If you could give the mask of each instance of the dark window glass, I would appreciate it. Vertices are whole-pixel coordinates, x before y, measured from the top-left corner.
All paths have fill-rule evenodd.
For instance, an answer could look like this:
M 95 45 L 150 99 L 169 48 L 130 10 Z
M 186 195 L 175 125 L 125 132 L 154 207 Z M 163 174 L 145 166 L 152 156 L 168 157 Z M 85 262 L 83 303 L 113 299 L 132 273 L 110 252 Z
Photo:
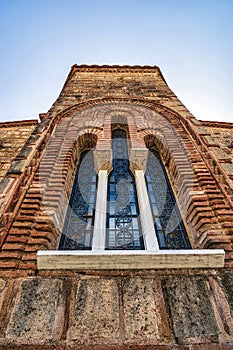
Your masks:
M 151 206 L 154 223 L 158 241 L 159 243 L 160 249 L 189 249 L 191 248 L 183 222 L 173 193 L 164 167 L 161 160 L 158 152 L 154 150 L 150 150 L 148 154 L 146 175 L 145 174 L 150 202 Z
M 129 168 L 128 151 L 126 133 L 123 129 L 117 129 L 112 131 L 113 170 L 109 176 L 108 187 L 108 200 L 107 223 L 106 249 L 144 249 L 143 239 L 142 238 L 139 217 L 139 212 L 136 193 L 136 188 L 134 178 Z
M 86 151 L 82 153 L 77 171 L 67 212 L 64 227 L 60 244 L 60 249 L 64 250 L 91 249 L 92 235 L 93 231 L 94 217 L 95 212 L 94 212 L 96 196 L 97 180 L 94 163 L 93 151 Z

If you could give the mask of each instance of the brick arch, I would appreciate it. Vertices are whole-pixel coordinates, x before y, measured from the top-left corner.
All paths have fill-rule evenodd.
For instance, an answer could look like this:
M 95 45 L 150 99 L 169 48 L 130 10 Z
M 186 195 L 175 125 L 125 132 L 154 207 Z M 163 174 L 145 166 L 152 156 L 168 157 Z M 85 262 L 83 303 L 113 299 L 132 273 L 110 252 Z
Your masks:
M 157 102 L 146 101 L 145 99 L 135 98 L 117 98 L 109 97 L 103 98 L 95 99 L 80 103 L 74 105 L 65 109 L 59 114 L 59 119 L 66 115 L 75 111 L 88 108 L 92 106 L 99 106 L 114 103 L 125 103 L 140 107 L 146 107 L 160 114 L 175 126 L 177 131 L 181 134 L 182 138 L 187 136 L 187 132 L 194 142 L 196 150 L 200 153 L 203 161 L 214 179 L 216 185 L 220 191 L 222 196 L 226 198 L 227 204 L 231 209 L 231 215 L 233 215 L 232 185 L 221 167 L 216 161 L 214 157 L 206 145 L 206 143 L 203 139 L 201 134 L 199 134 L 198 127 L 200 124 L 195 118 L 191 116 L 187 118 L 172 109 Z M 144 126 L 142 123 L 141 127 L 143 130 Z M 219 177 L 221 177 L 221 182 L 219 182 Z
M 69 108 L 68 114 L 64 114 L 60 121 L 61 126 L 67 122 L 68 126 L 65 131 L 69 130 L 77 136 L 93 130 L 98 137 L 97 148 L 109 148 L 111 137 L 111 117 L 116 113 L 125 113 L 129 122 L 129 132 L 135 136 L 135 142 L 132 146 L 146 147 L 144 139 L 148 135 L 152 135 L 157 139 L 156 143 L 160 150 L 163 161 L 166 166 L 171 183 L 181 205 L 184 216 L 189 224 L 191 232 L 193 247 L 201 248 L 218 246 L 225 247 L 222 227 L 212 208 L 209 198 L 206 178 L 210 183 L 213 179 L 202 159 L 201 155 L 197 153 L 196 149 L 177 114 L 162 106 L 137 100 L 130 101 L 123 99 L 104 99 L 100 101 L 94 101 L 80 105 Z M 218 241 L 214 234 L 219 231 Z M 71 184 L 71 180 L 68 184 L 70 189 Z M 136 124 L 134 118 L 138 118 Z
M 176 202 L 184 222 L 192 248 L 198 248 L 197 241 L 197 230 L 188 219 L 188 215 L 189 203 L 188 199 L 189 195 L 187 190 L 186 183 L 188 183 L 188 187 L 190 188 L 194 187 L 195 179 L 192 163 L 189 156 L 184 152 L 186 151 L 181 139 L 177 139 L 175 131 L 170 128 L 163 128 L 161 133 L 161 128 L 157 127 L 152 130 L 151 129 L 143 130 L 143 136 L 146 148 L 149 150 L 154 150 L 158 151 L 167 173 L 171 187 L 173 188 L 173 192 L 176 198 Z M 187 173 L 185 177 L 178 177 L 183 172 Z
M 104 105 L 115 104 L 121 104 L 119 103 L 126 104 L 136 106 L 146 107 L 156 112 L 163 114 L 164 117 L 170 120 L 174 118 L 181 121 L 186 122 L 186 120 L 183 116 L 166 106 L 161 105 L 160 103 L 154 102 L 145 101 L 144 99 L 134 98 L 116 98 L 108 97 L 106 98 L 96 99 L 83 102 L 72 105 L 60 112 L 58 117 L 60 118 L 64 118 L 65 116 L 69 116 L 75 112 L 80 111 L 86 110 L 87 108 Z
M 77 130 L 78 128 L 74 125 L 76 132 L 72 133 L 72 125 L 70 125 L 71 131 L 68 138 L 63 136 L 69 132 L 69 128 L 64 130 L 67 132 L 60 134 L 59 128 L 56 129 L 46 150 L 39 169 L 39 176 L 42 180 L 42 183 L 46 181 L 46 188 L 43 189 L 43 196 L 42 200 L 45 213 L 51 217 L 52 223 L 57 233 L 54 241 L 50 248 L 57 248 L 59 243 L 60 237 L 64 222 L 66 211 L 71 193 L 75 175 L 79 160 L 82 152 L 88 150 L 95 148 L 98 142 L 99 128 L 89 127 L 82 127 L 81 130 Z M 57 155 L 50 173 L 44 174 L 44 167 L 46 167 L 47 161 L 53 153 L 53 142 L 58 143 L 58 139 L 60 142 L 59 147 L 57 147 Z
M 66 121 L 62 126 L 55 129 L 46 146 L 42 160 L 38 169 L 15 218 L 12 226 L 7 234 L 6 239 L 2 247 L 3 251 L 0 254 L 0 262 L 2 258 L 6 265 L 19 270 L 36 270 L 36 252 L 41 249 L 57 249 L 59 242 L 66 212 L 77 166 L 81 152 L 96 146 L 100 129 L 99 127 L 89 126 L 81 128 L 80 132 L 71 133 L 73 137 L 65 138 L 69 124 L 70 123 Z M 12 253 L 15 257 L 12 261 Z M 9 263 L 6 262 L 9 258 Z
M 48 145 L 49 151 L 51 142 L 60 146 L 56 148 L 57 156 L 49 175 L 49 185 L 46 183 L 46 191 L 44 192 L 43 203 L 44 210 L 47 214 L 52 226 L 51 233 L 54 237 L 48 245 L 49 249 L 57 248 L 59 241 L 65 217 L 65 212 L 64 208 L 67 206 L 72 187 L 75 171 L 80 154 L 84 149 L 91 148 L 95 145 L 97 149 L 105 149 L 111 147 L 111 122 L 112 116 L 122 114 L 127 118 L 129 126 L 129 131 L 134 142 L 132 147 L 138 147 L 145 148 L 144 138 L 142 136 L 155 131 L 151 131 L 154 118 L 165 123 L 171 125 L 169 118 L 162 116 L 144 104 L 135 103 L 131 104 L 120 101 L 120 104 L 115 101 L 104 102 L 100 104 L 92 104 L 83 109 L 70 108 L 59 121 Z M 174 125 L 171 128 L 167 127 L 164 134 L 167 139 L 171 139 L 171 135 L 170 128 L 175 136 Z M 173 122 L 177 123 L 175 126 L 181 127 L 180 121 L 174 118 Z M 169 141 L 168 149 L 172 146 L 172 142 Z M 45 160 L 49 159 L 50 155 L 48 151 L 48 155 Z M 58 169 L 58 165 L 62 165 L 62 169 Z M 43 170 L 43 161 L 41 164 Z M 68 139 L 65 135 L 69 135 Z M 176 140 L 174 135 L 173 140 Z M 46 165 L 46 172 L 48 170 Z
M 82 128 L 84 125 L 84 121 L 91 120 L 92 125 L 103 129 L 103 134 L 100 133 L 99 138 L 99 148 L 107 148 L 111 146 L 107 140 L 110 139 L 110 133 L 111 129 L 110 127 L 111 119 L 117 112 L 127 116 L 128 123 L 131 134 L 136 134 L 138 125 L 139 125 L 139 129 L 145 129 L 153 120 L 156 115 L 163 116 L 163 119 L 167 120 L 176 127 L 178 132 L 182 125 L 181 121 L 183 118 L 175 112 L 157 103 L 145 102 L 147 101 L 136 99 L 112 98 L 104 98 L 102 99 L 94 100 L 74 105 L 61 112 L 57 117 L 61 123 L 65 119 L 70 118 L 78 120 Z M 132 147 L 136 148 L 142 146 L 139 138 L 135 138 Z
M 202 159 L 201 154 L 197 155 L 196 151 L 194 147 L 183 148 L 184 144 L 175 141 L 174 133 L 167 132 L 168 139 L 159 133 L 157 127 L 153 131 L 143 130 L 146 147 L 158 150 L 165 167 L 174 191 L 179 203 L 182 215 L 185 220 L 191 242 L 192 248 L 224 248 L 226 252 L 231 250 L 231 240 L 228 236 L 227 230 L 222 225 L 221 221 L 216 214 L 215 207 L 216 200 L 219 206 L 224 205 L 224 199 L 220 205 L 221 198 L 217 185 L 214 185 L 214 180 L 208 169 Z M 191 152 L 195 151 L 195 157 Z M 188 148 L 188 154 L 185 153 Z M 212 205 L 213 201 L 215 205 Z
M 114 130 L 118 129 L 122 129 L 126 131 L 127 137 L 128 139 L 129 137 L 128 127 L 127 116 L 123 115 L 117 115 L 115 118 L 114 114 L 111 119 L 111 134 Z
M 160 148 L 172 184 L 177 195 L 185 200 L 181 200 L 186 219 L 189 225 L 193 239 L 193 247 L 204 248 L 211 247 L 224 248 L 231 253 L 231 237 L 228 233 L 228 229 L 224 227 L 224 223 L 218 215 L 220 209 L 224 204 L 224 198 L 221 194 L 209 170 L 204 162 L 201 154 L 197 149 L 184 125 L 184 118 L 165 107 L 155 103 L 132 99 L 103 99 L 88 102 L 73 106 L 65 110 L 54 118 L 53 125 L 55 125 L 53 135 L 47 138 L 48 142 L 46 147 L 50 147 L 51 152 L 47 156 L 46 164 L 42 162 L 39 171 L 35 174 L 31 185 L 20 207 L 19 211 L 9 232 L 0 255 L 6 262 L 7 258 L 17 269 L 36 269 L 36 252 L 40 249 L 54 249 L 58 246 L 68 198 L 72 187 L 74 172 L 80 150 L 84 148 L 85 139 L 93 138 L 93 142 L 97 140 L 96 147 L 103 148 L 109 147 L 109 136 L 105 131 L 105 120 L 116 111 L 116 107 L 123 104 L 126 108 L 126 112 L 129 120 L 138 117 L 137 123 L 132 123 L 133 133 L 140 147 L 145 147 L 144 138 L 152 135 L 157 137 L 156 145 Z M 161 124 L 154 126 L 152 118 L 148 117 L 150 115 L 156 115 L 171 126 L 161 134 Z M 194 176 L 191 182 L 187 175 L 187 165 L 184 161 L 184 154 L 190 160 Z M 177 134 L 182 138 L 182 145 L 177 146 Z M 50 181 L 50 187 L 42 180 L 48 177 Z M 50 203 L 51 211 L 46 210 L 46 203 Z M 77 141 L 80 136 L 79 152 L 77 148 Z M 147 117 L 143 119 L 142 114 L 147 111 Z M 16 248 L 15 243 L 20 236 L 20 241 Z M 47 202 L 42 197 L 45 192 Z M 12 254 L 16 257 L 12 261 Z M 69 130 L 69 138 L 66 137 Z
M 84 132 L 78 137 L 77 142 L 77 147 L 81 154 L 84 150 L 87 150 L 96 147 L 97 142 L 98 138 L 96 134 L 93 132 Z
M 122 112 L 126 113 L 129 122 L 130 135 L 135 137 L 132 147 L 145 147 L 144 136 L 151 134 L 158 138 L 157 143 L 159 147 L 174 189 L 182 204 L 182 208 L 191 231 L 193 247 L 199 248 L 218 247 L 222 247 L 229 250 L 230 239 L 225 235 L 227 234 L 217 216 L 211 201 L 213 200 L 209 191 L 208 182 L 212 187 L 211 191 L 218 191 L 217 186 L 201 155 L 197 149 L 185 127 L 186 120 L 168 108 L 155 103 L 151 103 L 139 100 L 125 99 L 110 99 L 105 99 L 92 101 L 76 106 L 70 107 L 69 114 L 72 110 L 72 115 L 81 113 L 82 118 L 86 115 L 90 117 L 90 111 L 92 110 L 92 119 L 103 127 L 103 137 L 98 139 L 99 147 L 106 148 L 110 148 L 111 130 L 110 125 L 111 119 L 111 115 Z M 154 118 L 155 116 L 158 124 L 156 127 Z M 133 120 L 137 117 L 137 123 Z

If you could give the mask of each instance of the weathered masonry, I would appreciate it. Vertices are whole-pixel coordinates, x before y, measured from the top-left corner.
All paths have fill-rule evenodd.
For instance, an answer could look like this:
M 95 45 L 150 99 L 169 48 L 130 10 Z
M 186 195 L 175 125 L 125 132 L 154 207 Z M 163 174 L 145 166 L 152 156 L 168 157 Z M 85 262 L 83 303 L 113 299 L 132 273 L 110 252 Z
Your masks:
M 233 350 L 233 123 L 198 121 L 185 107 L 167 85 L 159 68 L 147 66 L 99 66 L 73 65 L 58 98 L 47 113 L 40 114 L 40 122 L 33 120 L 0 123 L 0 328 L 0 349 L 58 349 L 94 349 L 216 350 Z

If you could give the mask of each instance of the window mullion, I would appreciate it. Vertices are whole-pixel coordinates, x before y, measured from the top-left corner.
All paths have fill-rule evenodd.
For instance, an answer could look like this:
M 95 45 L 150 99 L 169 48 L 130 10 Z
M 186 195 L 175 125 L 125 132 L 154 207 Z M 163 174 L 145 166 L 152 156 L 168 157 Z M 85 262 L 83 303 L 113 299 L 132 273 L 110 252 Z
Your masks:
M 142 229 L 145 247 L 146 250 L 153 250 L 157 251 L 159 250 L 159 246 L 155 231 L 153 219 L 147 189 L 143 170 L 135 170 L 135 179 L 138 198 L 139 207 L 140 211 L 140 218 Z
M 108 171 L 106 170 L 99 170 L 98 175 L 98 183 L 96 201 L 95 219 L 93 232 L 92 249 L 93 251 L 100 250 L 104 250 L 105 248 L 106 232 L 106 220 L 107 198 L 107 191 L 108 175 Z

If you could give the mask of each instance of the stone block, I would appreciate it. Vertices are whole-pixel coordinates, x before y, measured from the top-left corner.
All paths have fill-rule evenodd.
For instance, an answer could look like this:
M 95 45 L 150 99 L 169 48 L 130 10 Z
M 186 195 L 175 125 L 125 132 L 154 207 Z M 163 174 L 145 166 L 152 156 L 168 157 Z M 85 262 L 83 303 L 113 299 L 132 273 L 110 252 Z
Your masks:
M 55 280 L 34 278 L 24 280 L 21 285 L 21 289 L 8 325 L 6 337 L 15 339 L 20 338 L 30 338 L 39 340 L 50 339 L 53 337 L 53 329 L 55 320 L 60 284 L 60 280 L 53 279 Z
M 12 180 L 11 178 L 2 178 L 4 179 L 0 180 L 0 195 L 5 192 L 5 191 L 7 188 L 9 184 Z
M 26 142 L 26 145 L 34 144 L 40 137 L 40 135 L 36 134 L 38 135 L 31 135 Z
M 26 146 L 24 146 L 20 151 L 17 156 L 17 158 L 27 158 L 31 152 L 32 151 L 32 147 Z
M 10 167 L 10 168 L 7 173 L 10 174 L 18 174 L 22 173 L 23 169 L 25 165 L 26 160 L 16 160 L 14 161 L 13 161 Z
M 191 349 L 192 350 L 223 350 L 222 346 L 218 344 L 214 343 L 205 343 L 203 344 L 195 344 L 191 345 Z M 190 347 L 187 349 L 188 350 L 190 349 Z
M 107 341 L 115 342 L 113 341 L 119 337 L 119 293 L 117 281 L 113 279 L 104 278 L 100 279 L 89 278 L 91 279 L 82 279 L 79 283 L 75 302 L 74 309 L 71 313 L 73 314 L 73 318 L 71 321 L 72 325 L 68 331 L 68 344 L 76 342 L 80 345 L 90 342 L 97 344 Z
M 38 134 L 42 133 L 45 129 L 45 127 L 44 126 L 39 124 L 40 125 L 37 125 L 33 131 L 33 134 Z
M 226 152 L 225 152 L 221 149 L 217 147 L 210 147 L 210 149 L 212 153 L 218 160 L 223 161 L 230 161 L 230 158 Z
M 158 305 L 156 305 L 156 299 L 153 290 L 153 279 L 132 278 L 125 281 L 123 288 L 123 307 L 125 318 L 124 317 L 125 331 L 125 336 L 127 340 L 135 341 L 140 342 L 144 344 L 149 343 L 158 343 L 160 337 L 159 324 Z
M 210 146 L 214 146 L 219 147 L 219 144 L 218 143 L 212 136 L 206 135 L 207 136 L 203 136 L 204 141 L 206 145 Z
M 200 135 L 208 135 L 209 133 L 209 132 L 205 127 L 201 126 L 196 126 L 196 129 Z
M 233 316 L 233 271 L 227 270 L 226 271 L 222 271 L 220 274 L 221 280 L 222 286 L 223 284 L 224 292 L 225 294 L 231 310 L 232 318 Z
M 6 292 L 6 281 L 4 279 L 0 278 L 0 310 L 1 310 L 3 299 Z
M 100 170 L 110 170 L 112 166 L 112 151 L 110 150 L 95 150 L 94 153 L 94 157 L 95 167 L 97 172 Z
M 227 163 L 222 163 L 221 166 L 228 176 L 233 177 L 233 164 Z
M 130 160 L 132 161 L 132 165 L 135 170 L 146 170 L 148 155 L 148 149 L 139 149 L 133 148 L 131 149 Z
M 221 344 L 221 350 L 232 350 L 233 348 L 233 342 L 229 343 L 227 343 Z
M 219 329 L 217 324 L 212 306 L 210 302 L 210 292 L 207 287 L 207 283 L 205 278 L 197 276 L 176 276 L 170 277 L 164 282 L 164 290 L 167 296 L 171 316 L 170 317 L 172 322 L 175 335 L 180 343 L 188 343 L 193 341 L 197 342 L 214 342 L 218 340 Z

